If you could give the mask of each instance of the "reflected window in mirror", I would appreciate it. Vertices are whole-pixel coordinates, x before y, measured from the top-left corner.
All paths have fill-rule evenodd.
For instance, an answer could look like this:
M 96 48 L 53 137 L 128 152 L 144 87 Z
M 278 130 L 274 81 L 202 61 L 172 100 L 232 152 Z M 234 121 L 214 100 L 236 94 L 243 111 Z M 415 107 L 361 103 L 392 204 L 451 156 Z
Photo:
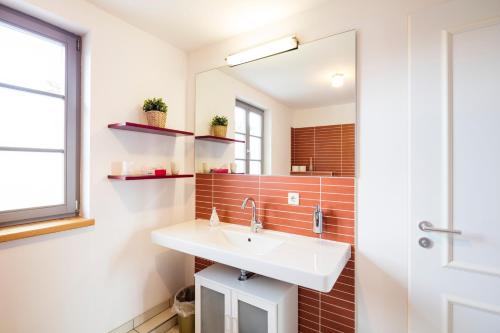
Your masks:
M 236 143 L 235 150 L 235 160 L 238 173 L 246 173 L 256 175 L 262 174 L 264 162 L 263 155 L 263 150 L 264 140 L 263 136 L 264 120 L 264 111 L 257 107 L 236 99 L 235 108 L 235 139 L 243 141 L 245 143 Z

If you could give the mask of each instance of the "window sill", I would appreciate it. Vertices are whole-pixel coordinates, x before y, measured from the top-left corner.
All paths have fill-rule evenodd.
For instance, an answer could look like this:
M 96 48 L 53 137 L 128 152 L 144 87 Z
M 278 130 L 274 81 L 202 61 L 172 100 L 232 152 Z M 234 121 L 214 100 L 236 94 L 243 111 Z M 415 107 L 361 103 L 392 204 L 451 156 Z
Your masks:
M 0 242 L 5 242 L 25 238 L 59 232 L 73 229 L 86 227 L 94 225 L 95 223 L 94 219 L 90 219 L 79 217 L 70 217 L 72 218 L 57 219 L 32 223 L 2 227 L 0 227 Z

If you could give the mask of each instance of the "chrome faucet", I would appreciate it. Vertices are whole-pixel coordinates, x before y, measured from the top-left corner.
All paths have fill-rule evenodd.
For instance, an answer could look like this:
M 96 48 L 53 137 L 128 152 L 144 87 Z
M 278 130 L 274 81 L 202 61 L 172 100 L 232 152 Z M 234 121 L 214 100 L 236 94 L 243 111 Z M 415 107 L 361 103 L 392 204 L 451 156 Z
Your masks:
M 248 201 L 250 201 L 252 205 L 252 215 L 250 227 L 251 228 L 251 232 L 255 233 L 259 232 L 257 231 L 264 228 L 262 224 L 258 219 L 256 215 L 256 206 L 255 201 L 254 199 L 250 197 L 246 197 L 243 202 L 241 206 L 241 209 L 245 209 Z

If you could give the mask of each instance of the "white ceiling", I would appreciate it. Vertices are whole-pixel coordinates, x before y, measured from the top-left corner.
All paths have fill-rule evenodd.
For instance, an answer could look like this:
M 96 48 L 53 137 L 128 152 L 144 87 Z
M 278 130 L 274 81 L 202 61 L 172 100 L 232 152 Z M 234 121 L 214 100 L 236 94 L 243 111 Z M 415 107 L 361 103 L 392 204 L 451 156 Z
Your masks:
M 225 73 L 261 91 L 279 101 L 292 109 L 306 109 L 339 104 L 353 103 L 356 99 L 355 69 L 356 61 L 356 48 L 355 31 L 350 31 L 299 46 L 298 50 L 287 52 L 234 67 L 225 67 L 218 69 Z M 339 88 L 332 88 L 331 83 L 331 76 L 335 73 L 343 73 L 345 78 L 345 84 Z
M 326 0 L 87 0 L 108 12 L 158 37 L 181 49 L 188 51 L 194 50 L 206 45 L 255 29 L 317 6 Z

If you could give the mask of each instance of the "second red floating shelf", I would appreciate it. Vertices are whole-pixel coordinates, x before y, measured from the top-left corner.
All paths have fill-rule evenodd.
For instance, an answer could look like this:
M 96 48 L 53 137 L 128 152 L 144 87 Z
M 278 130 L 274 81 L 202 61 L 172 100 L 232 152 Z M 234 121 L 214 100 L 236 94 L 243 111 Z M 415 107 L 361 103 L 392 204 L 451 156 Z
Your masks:
M 123 122 L 119 123 L 108 124 L 108 128 L 138 132 L 154 134 L 168 136 L 191 136 L 195 133 L 190 132 L 173 129 L 157 127 L 148 125 L 130 122 Z
M 196 141 L 197 140 L 200 140 L 216 142 L 225 143 L 229 144 L 230 143 L 244 143 L 245 141 L 238 140 L 230 138 L 213 136 L 211 135 L 205 135 L 203 136 L 195 136 Z

